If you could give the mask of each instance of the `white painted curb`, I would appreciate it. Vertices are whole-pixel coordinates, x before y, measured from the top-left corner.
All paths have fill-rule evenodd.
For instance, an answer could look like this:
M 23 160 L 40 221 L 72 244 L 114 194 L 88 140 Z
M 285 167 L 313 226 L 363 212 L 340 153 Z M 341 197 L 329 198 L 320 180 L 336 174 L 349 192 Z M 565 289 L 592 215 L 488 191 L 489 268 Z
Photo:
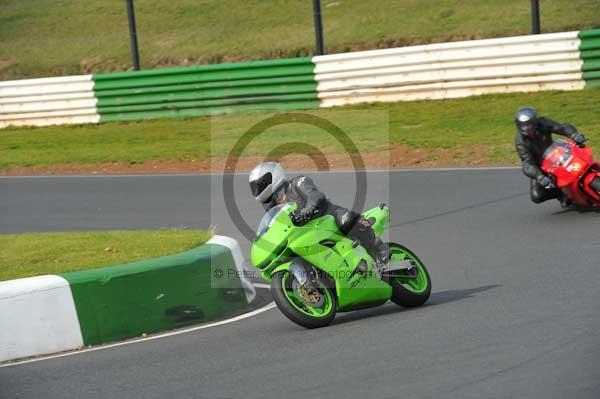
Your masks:
M 0 362 L 19 358 L 35 356 L 80 348 L 83 344 L 83 340 L 71 290 L 67 281 L 61 277 L 52 275 L 41 276 L 0 282 Z

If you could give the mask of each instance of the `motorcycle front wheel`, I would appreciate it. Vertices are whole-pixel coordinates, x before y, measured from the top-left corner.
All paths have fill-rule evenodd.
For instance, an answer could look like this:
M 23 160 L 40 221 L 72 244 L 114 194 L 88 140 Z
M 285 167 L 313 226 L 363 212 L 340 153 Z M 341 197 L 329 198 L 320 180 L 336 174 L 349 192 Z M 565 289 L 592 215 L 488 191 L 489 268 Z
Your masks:
M 274 301 L 281 312 L 289 319 L 295 323 L 306 328 L 318 328 L 327 326 L 332 322 L 335 316 L 337 303 L 334 291 L 324 282 L 317 276 L 314 281 L 315 288 L 313 292 L 308 292 L 304 287 L 300 286 L 293 274 L 286 270 L 278 272 L 274 275 L 271 281 L 271 290 Z
M 423 305 L 429 299 L 431 291 L 431 280 L 426 268 L 419 258 L 411 251 L 407 248 L 399 244 L 393 243 L 388 243 L 391 257 L 391 261 L 411 261 L 413 268 L 389 276 L 387 279 L 393 290 L 391 300 L 398 305 L 405 307 L 415 307 Z

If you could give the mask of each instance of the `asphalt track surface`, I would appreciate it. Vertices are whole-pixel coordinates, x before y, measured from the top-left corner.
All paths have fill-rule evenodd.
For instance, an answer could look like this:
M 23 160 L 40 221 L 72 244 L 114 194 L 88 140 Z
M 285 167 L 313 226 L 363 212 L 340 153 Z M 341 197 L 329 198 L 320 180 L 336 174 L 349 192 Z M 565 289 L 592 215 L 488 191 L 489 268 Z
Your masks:
M 334 324 L 326 329 L 306 330 L 290 323 L 276 308 L 230 324 L 161 339 L 0 369 L 0 398 L 310 398 L 600 398 L 600 288 L 597 275 L 600 268 L 600 214 L 563 211 L 555 201 L 536 206 L 529 201 L 525 179 L 517 169 L 499 170 L 369 172 L 369 206 L 384 201 L 392 207 L 391 238 L 412 248 L 429 267 L 434 289 L 428 305 L 407 311 L 390 303 L 382 307 L 338 315 Z M 218 232 L 243 239 L 228 216 L 222 199 L 221 176 L 192 176 L 0 178 L 0 232 L 122 228 L 201 227 L 216 223 Z M 353 203 L 354 179 L 351 173 L 314 174 L 315 182 L 340 204 Z M 244 176 L 235 176 L 237 203 L 249 224 L 256 225 L 262 212 L 248 195 Z

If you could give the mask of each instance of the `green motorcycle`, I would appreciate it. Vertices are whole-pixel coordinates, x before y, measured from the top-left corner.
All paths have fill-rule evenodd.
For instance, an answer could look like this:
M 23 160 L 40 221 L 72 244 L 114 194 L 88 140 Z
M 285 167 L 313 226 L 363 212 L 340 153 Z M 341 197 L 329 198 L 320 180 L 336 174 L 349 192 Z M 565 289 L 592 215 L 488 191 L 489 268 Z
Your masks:
M 251 250 L 251 263 L 261 271 L 261 276 L 266 282 L 270 282 L 273 298 L 281 312 L 292 321 L 306 328 L 317 328 L 329 325 L 333 320 L 336 313 L 378 306 L 390 300 L 403 307 L 416 307 L 424 304 L 430 296 L 431 282 L 426 268 L 416 255 L 400 244 L 389 243 L 391 260 L 383 270 L 379 270 L 365 249 L 357 242 L 343 235 L 338 229 L 333 216 L 327 215 L 317 218 L 302 226 L 293 225 L 289 214 L 296 209 L 296 203 L 285 203 L 272 208 L 262 217 Z M 382 235 L 390 224 L 390 210 L 383 204 L 364 213 L 363 217 L 368 221 L 378 236 Z

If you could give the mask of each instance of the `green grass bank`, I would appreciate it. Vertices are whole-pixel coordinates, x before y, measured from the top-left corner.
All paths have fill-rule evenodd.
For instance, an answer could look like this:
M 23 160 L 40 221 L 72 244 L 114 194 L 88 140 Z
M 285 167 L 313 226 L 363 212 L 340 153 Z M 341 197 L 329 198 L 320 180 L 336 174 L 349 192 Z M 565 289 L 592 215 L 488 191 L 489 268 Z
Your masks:
M 85 232 L 35 233 L 13 234 L 0 234 L 0 281 L 42 275 L 84 270 L 162 256 L 189 250 L 208 241 L 212 236 L 211 232 L 197 230 L 165 229 L 154 231 L 107 231 Z
M 534 105 L 542 114 L 562 122 L 572 123 L 591 139 L 589 145 L 600 146 L 600 117 L 597 106 L 600 102 L 600 88 L 579 91 L 562 92 L 517 93 L 481 96 L 449 100 L 385 103 L 314 110 L 309 112 L 338 124 L 363 153 L 386 151 L 399 144 L 410 150 L 421 150 L 429 153 L 433 161 L 439 151 L 468 155 L 476 148 L 482 164 L 513 164 L 517 161 L 513 145 L 514 131 L 513 116 L 517 106 Z M 55 165 L 95 165 L 111 163 L 139 164 L 145 162 L 176 161 L 191 162 L 213 160 L 217 162 L 224 160 L 237 140 L 253 125 L 272 114 L 259 112 L 253 113 L 185 119 L 175 119 L 92 125 L 0 129 L 0 172 L 17 167 L 49 167 Z M 266 133 L 253 141 L 242 154 L 243 157 L 263 157 L 282 143 L 299 142 L 315 144 L 326 156 L 344 152 L 339 144 L 315 127 L 291 123 L 270 128 Z

